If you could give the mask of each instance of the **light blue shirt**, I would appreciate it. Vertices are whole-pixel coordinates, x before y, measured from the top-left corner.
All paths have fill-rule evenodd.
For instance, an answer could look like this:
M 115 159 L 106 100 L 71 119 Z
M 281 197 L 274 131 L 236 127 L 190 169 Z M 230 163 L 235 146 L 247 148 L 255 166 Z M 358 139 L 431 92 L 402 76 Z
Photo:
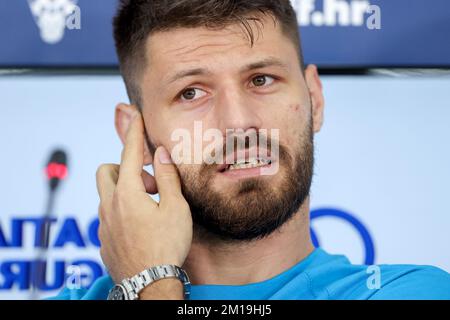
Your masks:
M 191 292 L 191 300 L 214 300 L 218 299 L 227 300 L 234 299 L 238 300 L 269 299 L 289 300 L 332 299 L 356 299 L 360 300 L 371 299 L 441 299 L 450 300 L 450 274 L 438 268 L 430 266 L 404 265 L 380 265 L 373 267 L 362 265 L 352 265 L 344 255 L 331 255 L 318 247 L 308 256 L 297 264 L 278 275 L 265 281 L 243 285 L 192 285 Z M 57 296 L 51 299 L 78 300 L 99 300 L 106 299 L 110 289 L 115 285 L 110 276 L 100 278 L 88 289 L 82 289 L 70 290 L 66 288 Z

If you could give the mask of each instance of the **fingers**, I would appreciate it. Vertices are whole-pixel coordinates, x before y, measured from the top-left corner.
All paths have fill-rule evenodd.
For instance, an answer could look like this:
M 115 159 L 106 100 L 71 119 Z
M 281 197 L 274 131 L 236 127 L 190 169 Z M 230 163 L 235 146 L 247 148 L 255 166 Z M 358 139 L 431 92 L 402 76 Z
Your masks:
M 160 204 L 163 205 L 177 200 L 184 199 L 182 195 L 180 179 L 178 174 L 178 170 L 172 161 L 171 157 L 167 150 L 163 146 L 159 146 L 155 153 L 154 166 L 155 176 L 157 187 L 160 197 Z
M 142 179 L 144 183 L 145 188 L 147 193 L 152 194 L 157 194 L 158 192 L 156 181 L 154 177 L 147 172 L 148 171 L 143 170 L 142 173 Z
M 120 167 L 119 184 L 123 184 L 127 186 L 127 188 L 131 188 L 144 191 L 145 187 L 142 178 L 142 173 L 144 162 L 144 129 L 143 120 L 140 112 L 137 112 L 130 125 L 127 135 L 122 155 Z
M 114 191 L 116 187 L 119 176 L 119 172 L 120 168 L 119 165 L 111 164 L 105 164 L 100 166 L 97 170 L 96 177 L 97 188 L 99 195 L 101 203 L 109 203 L 114 195 Z M 154 177 L 144 170 L 142 170 L 141 177 L 143 181 L 145 188 L 146 192 L 150 194 L 154 194 L 158 193 L 156 182 Z
M 118 180 L 119 174 L 119 166 L 112 164 L 105 164 L 100 166 L 97 170 L 96 174 L 96 178 L 97 188 L 101 202 L 109 201 L 113 196 L 116 185 Z
M 169 203 L 174 200 L 185 199 L 182 195 L 180 180 L 176 166 L 174 165 L 168 152 L 164 147 L 159 147 L 155 153 L 154 165 L 155 173 L 155 178 L 143 170 L 144 160 L 144 126 L 141 114 L 138 112 L 132 121 L 128 131 L 121 159 L 120 170 L 116 167 L 112 168 L 110 167 L 99 170 L 97 182 L 100 198 L 109 199 L 113 198 L 116 184 L 123 191 L 128 190 L 140 191 L 152 194 L 160 193 L 160 204 Z M 112 170 L 114 174 L 109 173 Z

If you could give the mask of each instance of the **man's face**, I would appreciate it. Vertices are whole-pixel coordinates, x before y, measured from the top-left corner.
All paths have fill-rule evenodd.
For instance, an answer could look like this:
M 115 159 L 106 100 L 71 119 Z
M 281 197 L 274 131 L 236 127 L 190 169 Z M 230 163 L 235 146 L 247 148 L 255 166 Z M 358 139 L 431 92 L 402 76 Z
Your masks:
M 164 145 L 170 153 L 180 144 L 180 140 L 173 140 L 172 134 L 181 130 L 189 132 L 191 139 L 191 154 L 184 154 L 178 166 L 182 182 L 183 193 L 191 208 L 194 224 L 197 228 L 226 240 L 250 240 L 268 235 L 289 219 L 308 196 L 312 176 L 313 158 L 313 126 L 310 94 L 305 82 L 294 43 L 282 34 L 279 25 L 275 26 L 271 18 L 267 18 L 259 30 L 255 27 L 255 43 L 252 48 L 238 23 L 219 30 L 211 30 L 204 28 L 183 28 L 155 33 L 150 36 L 147 46 L 147 65 L 141 84 L 143 114 L 149 141 L 152 146 Z M 256 167 L 228 166 L 195 162 L 194 155 L 199 150 L 203 151 L 212 142 L 201 138 L 195 132 L 195 123 L 201 124 L 202 134 L 210 129 L 219 130 L 227 144 L 227 130 L 233 130 L 232 138 L 245 142 L 245 134 L 255 133 L 259 140 L 264 137 L 268 140 L 268 149 L 262 147 L 261 143 L 236 145 L 228 155 L 223 144 L 224 159 L 236 158 L 238 148 L 258 156 Z M 277 167 L 275 174 L 261 175 L 261 166 L 265 165 L 267 160 Z M 272 155 L 273 145 L 278 145 L 279 157 Z M 277 137 L 272 135 L 274 128 L 278 133 Z

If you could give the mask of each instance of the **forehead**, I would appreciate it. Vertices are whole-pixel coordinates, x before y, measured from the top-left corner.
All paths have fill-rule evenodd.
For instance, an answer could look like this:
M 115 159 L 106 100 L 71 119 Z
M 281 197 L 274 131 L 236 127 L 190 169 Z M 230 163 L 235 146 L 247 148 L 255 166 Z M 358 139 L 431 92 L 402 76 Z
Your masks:
M 146 44 L 146 57 L 148 69 L 145 74 L 156 76 L 160 80 L 168 74 L 188 68 L 203 67 L 207 66 L 210 70 L 222 71 L 223 69 L 230 70 L 234 67 L 239 68 L 244 64 L 248 64 L 257 59 L 261 60 L 269 57 L 277 57 L 288 61 L 292 61 L 292 54 L 296 55 L 294 43 L 283 34 L 279 25 L 270 17 L 262 18 L 260 22 L 251 22 L 254 39 L 253 47 L 249 38 L 242 25 L 238 23 L 232 24 L 220 29 L 208 29 L 204 27 L 190 28 L 179 28 L 155 33 L 150 36 Z

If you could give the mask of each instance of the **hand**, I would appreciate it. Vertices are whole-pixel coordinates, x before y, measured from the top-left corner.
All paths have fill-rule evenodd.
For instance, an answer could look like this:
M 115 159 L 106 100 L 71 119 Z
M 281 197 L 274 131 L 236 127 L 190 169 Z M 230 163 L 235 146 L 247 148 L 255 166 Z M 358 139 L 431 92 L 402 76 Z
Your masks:
M 144 160 L 144 127 L 141 114 L 138 112 L 132 122 L 127 135 L 120 166 L 111 164 L 100 166 L 97 172 L 97 187 L 100 198 L 99 215 L 100 224 L 99 229 L 99 237 L 101 244 L 100 252 L 102 259 L 115 283 L 120 283 L 123 279 L 131 277 L 150 267 L 163 264 L 172 264 L 182 266 L 190 249 L 192 241 L 192 219 L 189 206 L 182 194 L 178 172 L 167 151 L 164 147 L 159 147 L 155 153 L 153 161 L 155 178 L 143 170 Z M 154 194 L 158 192 L 160 196 L 159 204 L 150 197 L 149 193 Z

